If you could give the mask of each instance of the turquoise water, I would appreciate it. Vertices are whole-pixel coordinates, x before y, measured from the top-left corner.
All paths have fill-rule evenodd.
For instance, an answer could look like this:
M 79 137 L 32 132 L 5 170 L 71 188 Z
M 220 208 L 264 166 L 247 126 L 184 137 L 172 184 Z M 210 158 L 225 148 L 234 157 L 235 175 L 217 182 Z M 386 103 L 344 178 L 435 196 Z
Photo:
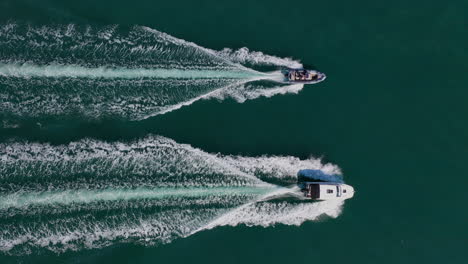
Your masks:
M 83 1 L 67 3 L 60 1 L 2 1 L 0 10 L 0 262 L 111 262 L 279 263 L 314 261 L 332 263 L 466 263 L 466 258 L 465 161 L 467 146 L 465 116 L 467 43 L 466 2 L 318 2 L 225 2 Z M 302 199 L 295 186 L 297 170 L 308 168 L 339 175 L 358 192 L 347 202 L 312 202 Z M 313 85 L 289 85 L 278 82 L 278 69 L 304 65 L 327 73 L 326 81 Z

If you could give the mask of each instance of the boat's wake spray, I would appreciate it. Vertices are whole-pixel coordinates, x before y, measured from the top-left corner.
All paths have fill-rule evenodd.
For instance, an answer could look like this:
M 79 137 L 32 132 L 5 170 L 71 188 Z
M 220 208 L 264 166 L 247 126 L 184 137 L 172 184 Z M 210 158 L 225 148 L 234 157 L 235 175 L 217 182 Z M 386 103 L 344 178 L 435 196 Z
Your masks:
M 108 143 L 96 140 L 83 140 L 65 145 L 55 145 L 25 142 L 0 144 L 0 223 L 4 223 L 0 231 L 0 250 L 7 254 L 26 254 L 34 248 L 51 250 L 56 252 L 102 247 L 120 242 L 133 242 L 149 245 L 167 242 L 218 226 L 242 224 L 264 226 L 278 224 L 297 225 L 324 215 L 337 218 L 341 211 L 342 202 L 313 202 L 298 198 L 299 191 L 296 187 L 298 167 L 320 170 L 331 175 L 340 174 L 337 167 L 314 158 L 303 160 L 293 157 L 254 157 L 228 156 L 207 153 L 162 137 L 148 137 L 139 141 Z M 34 27 L 16 24 L 0 25 L 0 115 L 23 119 L 58 118 L 77 115 L 90 119 L 112 116 L 132 120 L 138 120 L 169 112 L 201 99 L 212 98 L 233 98 L 239 102 L 264 96 L 269 97 L 277 94 L 296 93 L 303 88 L 302 84 L 291 85 L 278 83 L 283 77 L 279 71 L 263 73 L 253 69 L 257 66 L 300 68 L 300 63 L 289 59 L 266 55 L 246 49 L 214 51 L 145 27 L 137 27 L 127 30 L 116 27 L 96 28 L 71 25 L 52 27 Z M 4 126 L 15 127 L 14 123 L 2 121 Z
M 267 83 L 281 81 L 283 77 L 279 71 L 266 73 L 251 69 L 257 66 L 266 66 L 273 68 L 290 67 L 294 68 L 301 67 L 300 63 L 287 58 L 280 58 L 257 52 L 252 52 L 245 48 L 235 51 L 228 49 L 220 51 L 211 50 L 146 27 L 134 27 L 128 30 L 117 27 L 96 28 L 73 25 L 50 27 L 35 27 L 17 24 L 0 25 L 0 106 L 3 115 L 26 119 L 34 119 L 80 115 L 87 119 L 97 119 L 110 116 L 133 120 L 137 120 L 168 112 L 204 98 L 219 98 L 232 97 L 241 102 L 250 99 L 302 90 L 302 85 L 275 84 Z M 262 80 L 267 82 L 256 82 Z
M 300 198 L 298 187 L 293 187 L 297 181 L 297 168 L 313 168 L 329 174 L 339 174 L 339 168 L 331 164 L 323 164 L 320 160 L 311 158 L 306 160 L 285 156 L 242 157 L 213 154 L 158 136 L 152 136 L 133 142 L 122 142 L 108 143 L 96 140 L 85 140 L 57 146 L 46 144 L 23 142 L 0 144 L 0 221 L 7 223 L 0 231 L 0 250 L 7 254 L 25 254 L 35 248 L 51 250 L 57 252 L 101 247 L 120 242 L 132 242 L 147 245 L 167 243 L 177 238 L 188 236 L 199 231 L 225 225 L 235 226 L 239 224 L 265 226 L 277 224 L 299 225 L 305 221 L 315 220 L 322 216 L 337 217 L 341 211 L 342 202 L 314 202 Z

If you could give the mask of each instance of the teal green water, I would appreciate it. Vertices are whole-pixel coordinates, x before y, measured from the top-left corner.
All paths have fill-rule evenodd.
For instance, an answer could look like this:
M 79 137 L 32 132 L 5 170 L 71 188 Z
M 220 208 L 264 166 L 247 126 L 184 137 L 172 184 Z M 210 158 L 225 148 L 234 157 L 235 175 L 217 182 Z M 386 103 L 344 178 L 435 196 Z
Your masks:
M 467 43 L 466 2 L 378 1 L 229 2 L 79 1 L 1 1 L 0 6 L 0 262 L 53 263 L 65 262 L 166 263 L 286 263 L 311 261 L 329 263 L 466 263 L 466 183 L 467 131 L 466 119 Z M 345 181 L 356 189 L 355 197 L 343 203 L 311 203 L 294 197 L 295 172 L 304 168 L 320 169 L 330 174 L 342 173 Z M 301 87 L 278 84 L 274 72 L 282 66 L 296 66 L 298 62 L 328 74 L 325 82 Z M 159 190 L 175 190 L 170 196 Z

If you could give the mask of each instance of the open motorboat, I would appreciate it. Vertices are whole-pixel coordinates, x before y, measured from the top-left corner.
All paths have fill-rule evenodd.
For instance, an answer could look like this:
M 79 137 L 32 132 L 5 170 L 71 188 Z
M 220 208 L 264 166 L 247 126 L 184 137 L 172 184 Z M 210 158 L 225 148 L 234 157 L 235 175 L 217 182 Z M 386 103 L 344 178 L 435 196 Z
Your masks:
M 314 200 L 343 200 L 351 198 L 354 196 L 354 189 L 353 187 L 342 182 L 342 176 L 335 174 L 328 174 L 320 170 L 310 169 L 303 169 L 298 172 L 298 185 L 305 196 Z
M 349 185 L 341 183 L 323 182 L 304 182 L 301 189 L 306 197 L 308 197 L 314 200 L 343 200 L 351 198 L 354 196 L 354 188 Z
M 289 69 L 283 69 L 282 72 L 284 76 L 284 82 L 310 84 L 317 83 L 322 81 L 325 80 L 326 76 L 325 74 L 314 70 L 298 69 L 291 69 L 287 68 Z

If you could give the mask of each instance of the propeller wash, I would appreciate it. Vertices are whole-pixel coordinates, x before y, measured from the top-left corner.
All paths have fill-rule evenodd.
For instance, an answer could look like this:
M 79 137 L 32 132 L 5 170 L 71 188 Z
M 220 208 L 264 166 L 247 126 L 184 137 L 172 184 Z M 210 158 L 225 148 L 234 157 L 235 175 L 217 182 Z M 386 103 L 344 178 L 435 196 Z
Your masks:
M 340 174 L 339 168 L 331 164 L 324 164 L 318 159 L 301 160 L 290 156 L 265 156 L 255 157 L 233 156 L 209 153 L 161 136 L 149 136 L 138 141 L 108 143 L 96 140 L 87 139 L 63 145 L 24 142 L 0 143 L 0 176 L 2 183 L 0 187 L 0 250 L 7 254 L 22 255 L 43 250 L 58 252 L 102 247 L 118 243 L 134 243 L 148 245 L 167 243 L 177 238 L 186 237 L 199 231 L 225 225 L 271 226 L 276 224 L 299 225 L 305 221 L 315 220 L 322 216 L 337 217 L 341 212 L 343 201 L 331 201 L 313 202 L 305 198 L 296 185 L 298 167 L 312 168 L 330 174 Z

